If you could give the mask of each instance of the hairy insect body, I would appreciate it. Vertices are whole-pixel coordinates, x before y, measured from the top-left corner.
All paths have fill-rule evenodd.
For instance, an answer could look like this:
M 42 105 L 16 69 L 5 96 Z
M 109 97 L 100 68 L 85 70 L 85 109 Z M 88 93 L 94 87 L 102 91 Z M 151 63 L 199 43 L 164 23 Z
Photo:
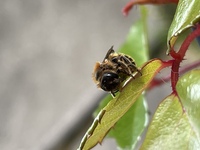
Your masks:
M 134 61 L 131 57 L 128 56 L 123 54 L 117 53 L 113 50 L 113 45 L 108 51 L 102 63 L 98 62 L 96 63 L 93 74 L 93 78 L 98 87 L 104 90 L 105 91 L 111 92 L 111 93 L 114 97 L 114 93 L 118 92 L 123 85 L 123 82 L 129 77 L 133 77 L 134 79 L 133 73 L 137 72 L 141 74 L 140 70 L 136 67 L 136 65 Z

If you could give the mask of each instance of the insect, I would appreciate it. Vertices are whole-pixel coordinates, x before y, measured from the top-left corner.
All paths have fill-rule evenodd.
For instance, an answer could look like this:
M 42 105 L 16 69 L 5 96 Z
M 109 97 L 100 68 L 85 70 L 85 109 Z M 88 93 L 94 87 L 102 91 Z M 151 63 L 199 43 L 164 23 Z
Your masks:
M 102 62 L 103 63 L 97 62 L 95 65 L 93 73 L 93 79 L 97 86 L 105 91 L 111 92 L 111 94 L 114 98 L 116 92 L 118 92 L 123 86 L 125 80 L 129 77 L 130 77 L 134 78 L 133 73 L 140 73 L 140 75 L 142 75 L 141 71 L 137 68 L 135 63 L 133 59 L 129 56 L 124 54 L 118 53 L 116 53 L 113 49 L 113 45 L 108 51 L 105 57 Z

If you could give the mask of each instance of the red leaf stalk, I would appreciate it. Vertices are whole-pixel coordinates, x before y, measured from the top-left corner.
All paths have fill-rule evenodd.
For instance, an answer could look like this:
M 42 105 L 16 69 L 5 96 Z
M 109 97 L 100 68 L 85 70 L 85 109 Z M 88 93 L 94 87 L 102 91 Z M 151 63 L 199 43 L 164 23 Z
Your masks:
M 173 92 L 177 93 L 176 92 L 176 86 L 179 76 L 179 70 L 180 64 L 184 58 L 185 54 L 188 49 L 188 48 L 191 43 L 196 37 L 200 36 L 200 24 L 197 24 L 196 26 L 196 30 L 195 30 L 189 34 L 182 44 L 178 52 L 175 52 L 173 48 L 173 46 L 170 52 L 170 54 L 174 59 L 174 61 L 172 65 L 171 76 L 171 84 Z
M 177 4 L 179 0 L 130 0 L 130 2 L 128 2 L 122 10 L 122 11 L 125 17 L 126 16 L 127 16 L 129 12 L 132 8 L 133 6 L 137 4 L 141 5 L 146 4 L 164 4 L 173 3 Z
M 151 89 L 162 84 L 171 80 L 171 75 L 167 75 L 169 76 L 165 76 L 164 78 L 160 79 L 153 79 L 153 80 L 150 85 L 149 88 L 150 89 Z M 199 66 L 200 66 L 200 61 L 196 61 L 198 62 L 195 62 L 185 67 L 180 69 L 179 73 L 182 74 L 190 70 Z M 172 66 L 172 62 L 175 60 L 171 60 L 171 65 L 169 66 Z

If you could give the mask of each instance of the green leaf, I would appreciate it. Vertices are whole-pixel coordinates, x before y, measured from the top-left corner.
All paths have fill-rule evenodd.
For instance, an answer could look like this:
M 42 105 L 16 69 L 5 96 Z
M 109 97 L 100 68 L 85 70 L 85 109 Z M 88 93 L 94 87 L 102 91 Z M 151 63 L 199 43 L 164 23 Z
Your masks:
M 170 149 L 181 150 L 195 150 L 199 149 L 200 145 L 200 122 L 199 118 L 200 114 L 200 72 L 198 69 L 187 74 L 180 78 L 177 84 L 176 89 L 177 87 L 178 97 L 176 94 L 172 94 L 165 99 L 159 106 L 155 113 L 151 123 L 148 130 L 145 140 L 140 150 L 161 150 L 159 149 L 166 150 Z
M 108 103 L 100 112 L 95 119 L 92 125 L 86 133 L 81 142 L 79 149 L 83 149 L 87 150 L 93 148 L 97 143 L 101 143 L 103 139 L 111 128 L 113 128 L 117 121 L 128 111 L 138 98 L 141 94 L 148 86 L 149 84 L 157 73 L 163 68 L 163 63 L 161 60 L 155 59 L 150 61 L 144 65 L 141 71 L 142 72 L 142 76 L 141 77 L 138 73 L 135 79 L 131 79 L 117 96 Z
M 118 145 L 121 149 L 127 148 L 128 149 L 133 149 L 137 142 L 146 125 L 148 117 L 147 116 L 147 108 L 145 104 L 146 103 L 144 98 L 145 97 L 141 95 L 139 99 L 137 101 L 129 110 L 117 123 L 115 126 L 115 130 L 111 130 L 110 134 L 109 132 L 109 137 L 115 138 L 116 141 Z M 142 13 L 141 19 L 134 23 L 134 24 L 131 28 L 124 44 L 120 47 L 119 52 L 126 54 L 130 56 L 135 59 L 137 66 L 140 66 L 145 63 L 148 59 L 148 44 L 146 26 L 146 22 L 147 12 L 146 8 L 142 6 L 141 9 L 141 15 Z M 103 100 L 102 101 L 96 112 L 96 114 L 113 98 L 109 95 Z
M 131 28 L 125 42 L 124 43 L 119 50 L 119 52 L 121 52 L 130 56 L 135 59 L 137 65 L 140 66 L 148 60 L 149 60 L 148 47 L 147 30 L 146 23 L 147 11 L 145 7 L 144 6 L 140 6 L 141 10 L 141 16 L 142 14 L 141 19 L 134 23 L 134 24 Z
M 115 138 L 116 141 L 118 145 L 121 149 L 133 149 L 138 141 L 139 137 L 145 128 L 147 124 L 148 119 L 147 112 L 147 106 L 143 95 L 141 95 L 136 101 L 134 104 L 128 111 L 117 123 L 114 128 L 109 134 L 111 137 Z M 147 30 L 146 23 L 147 11 L 145 7 L 140 7 L 142 16 L 141 17 L 138 21 L 134 23 L 130 30 L 126 40 L 119 50 L 119 52 L 122 52 L 129 55 L 133 58 L 135 59 L 137 66 L 141 66 L 143 64 L 149 59 L 148 50 Z
M 200 70 L 193 70 L 181 77 L 177 84 L 177 89 L 179 96 L 187 114 L 192 127 L 196 132 L 196 135 L 197 133 L 199 138 L 200 136 L 200 118 L 199 120 L 200 114 Z
M 121 149 L 130 149 L 130 150 L 134 149 L 136 145 L 138 140 L 140 139 L 139 137 L 144 129 L 147 125 L 148 119 L 146 107 L 146 102 L 143 97 L 145 96 L 141 95 L 135 102 L 131 108 L 128 111 L 117 123 L 114 127 L 114 129 L 109 132 L 109 134 L 110 136 L 115 138 L 118 144 Z
M 168 39 L 167 37 L 168 45 L 168 49 L 167 53 L 169 53 L 171 47 L 173 47 L 178 36 L 180 34 L 187 29 L 192 27 L 196 23 L 200 21 L 200 4 L 199 0 L 179 0 L 179 1 L 174 18 L 170 27 L 168 34 Z

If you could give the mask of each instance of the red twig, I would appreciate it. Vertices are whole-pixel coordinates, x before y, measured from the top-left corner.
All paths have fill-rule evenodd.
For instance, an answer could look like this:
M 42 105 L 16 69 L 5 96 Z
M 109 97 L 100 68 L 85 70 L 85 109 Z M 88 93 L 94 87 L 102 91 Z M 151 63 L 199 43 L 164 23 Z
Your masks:
M 156 86 L 160 85 L 163 81 L 162 79 L 162 81 L 160 80 L 153 79 L 148 88 L 151 89 Z M 174 60 L 170 60 L 168 61 L 162 61 L 162 68 L 166 68 L 167 67 L 172 66 Z
M 162 84 L 171 80 L 171 73 L 170 75 L 163 77 L 165 78 L 159 79 L 153 79 L 153 80 L 150 85 L 149 88 L 150 89 L 151 89 Z M 199 66 L 200 66 L 200 61 L 196 61 L 198 62 L 195 62 L 183 68 L 181 68 L 179 73 L 182 74 L 183 74 L 188 71 Z
M 185 39 L 178 52 L 175 52 L 173 48 L 171 49 L 170 54 L 174 59 L 174 62 L 172 63 L 171 76 L 171 84 L 173 92 L 177 93 L 176 92 L 176 86 L 179 76 L 179 72 L 180 64 L 184 58 L 186 52 L 188 48 L 191 43 L 196 37 L 200 36 L 200 24 L 197 24 L 196 26 L 196 30 L 195 30 L 188 35 L 186 39 Z
M 134 5 L 138 4 L 142 5 L 143 4 L 162 4 L 173 3 L 177 4 L 179 0 L 129 0 L 131 1 L 127 3 L 122 10 L 122 13 L 126 16 L 127 16 L 129 12 L 132 8 Z

